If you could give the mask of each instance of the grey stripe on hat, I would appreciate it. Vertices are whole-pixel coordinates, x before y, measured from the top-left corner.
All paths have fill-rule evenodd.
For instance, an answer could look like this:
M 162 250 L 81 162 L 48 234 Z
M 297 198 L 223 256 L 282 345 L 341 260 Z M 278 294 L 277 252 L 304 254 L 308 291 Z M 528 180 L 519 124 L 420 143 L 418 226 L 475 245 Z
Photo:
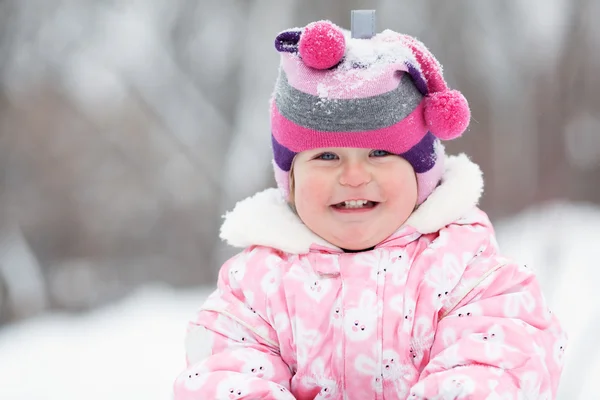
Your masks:
M 323 98 L 302 92 L 289 85 L 285 72 L 281 69 L 275 92 L 275 103 L 282 116 L 298 125 L 311 129 L 328 132 L 334 132 L 347 131 L 352 132 L 372 130 L 388 127 L 399 122 L 410 114 L 420 103 L 423 97 L 414 84 L 408 74 L 404 73 L 397 88 L 387 93 L 370 97 L 350 99 L 339 99 Z

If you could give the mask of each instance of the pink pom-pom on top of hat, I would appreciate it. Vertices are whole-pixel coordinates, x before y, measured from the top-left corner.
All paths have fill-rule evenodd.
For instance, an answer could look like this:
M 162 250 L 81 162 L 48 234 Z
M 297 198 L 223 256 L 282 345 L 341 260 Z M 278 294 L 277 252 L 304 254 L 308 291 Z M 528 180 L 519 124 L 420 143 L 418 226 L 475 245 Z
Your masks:
M 342 59 L 344 55 L 346 46 L 344 35 L 340 28 L 328 21 L 318 21 L 307 25 L 301 35 L 298 45 L 298 52 L 304 63 L 308 66 L 317 69 L 328 69 L 338 64 Z
M 275 40 L 275 47 L 280 52 L 294 53 L 299 55 L 305 65 L 311 68 L 322 70 L 331 68 L 337 65 L 343 58 L 346 47 L 346 42 L 344 33 L 341 28 L 329 21 L 323 20 L 311 23 L 303 28 L 296 28 L 287 30 L 280 33 Z

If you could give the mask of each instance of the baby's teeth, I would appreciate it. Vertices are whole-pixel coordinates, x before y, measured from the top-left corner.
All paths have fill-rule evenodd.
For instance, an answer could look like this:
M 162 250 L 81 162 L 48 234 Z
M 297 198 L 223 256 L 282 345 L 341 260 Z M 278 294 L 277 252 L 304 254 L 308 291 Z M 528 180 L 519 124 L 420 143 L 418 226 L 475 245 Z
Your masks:
M 345 206 L 349 208 L 359 208 L 364 206 L 367 202 L 367 200 L 352 200 L 348 201 L 345 201 Z

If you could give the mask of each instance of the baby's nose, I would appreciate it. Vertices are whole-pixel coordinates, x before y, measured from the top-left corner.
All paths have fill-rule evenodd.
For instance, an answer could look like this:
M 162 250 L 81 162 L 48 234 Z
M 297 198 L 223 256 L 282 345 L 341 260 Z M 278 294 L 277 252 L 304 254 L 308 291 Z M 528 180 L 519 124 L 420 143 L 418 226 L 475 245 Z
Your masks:
M 357 187 L 366 184 L 370 182 L 372 178 L 371 174 L 367 167 L 364 163 L 360 162 L 353 163 L 349 163 L 343 166 L 343 170 L 340 177 L 340 181 L 341 185 Z

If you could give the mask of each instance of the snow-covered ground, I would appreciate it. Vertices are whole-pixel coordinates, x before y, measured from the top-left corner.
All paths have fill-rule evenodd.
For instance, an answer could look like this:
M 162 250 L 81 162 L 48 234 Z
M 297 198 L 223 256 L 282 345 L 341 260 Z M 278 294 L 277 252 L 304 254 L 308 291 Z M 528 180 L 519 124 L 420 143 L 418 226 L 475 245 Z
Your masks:
M 174 378 L 184 365 L 183 339 L 186 322 L 202 302 L 206 295 L 205 291 L 183 292 L 155 286 L 140 291 L 120 303 L 80 316 L 53 314 L 30 320 L 0 331 L 0 400 L 166 400 L 171 398 L 171 388 Z
M 207 294 L 207 290 L 178 291 L 158 286 L 150 286 L 119 303 L 79 316 L 56 314 L 46 315 L 0 330 L 0 400 L 164 400 L 170 398 L 172 380 L 183 367 L 183 335 L 186 322 Z M 570 332 L 570 346 L 559 400 L 600 399 L 600 388 L 596 382 L 600 374 L 600 351 L 595 340 L 600 334 L 600 296 L 594 285 L 599 282 L 600 238 L 600 209 L 583 205 L 556 204 L 531 211 L 497 225 L 499 240 L 504 251 L 539 271 L 540 278 L 547 292 L 549 302 Z

